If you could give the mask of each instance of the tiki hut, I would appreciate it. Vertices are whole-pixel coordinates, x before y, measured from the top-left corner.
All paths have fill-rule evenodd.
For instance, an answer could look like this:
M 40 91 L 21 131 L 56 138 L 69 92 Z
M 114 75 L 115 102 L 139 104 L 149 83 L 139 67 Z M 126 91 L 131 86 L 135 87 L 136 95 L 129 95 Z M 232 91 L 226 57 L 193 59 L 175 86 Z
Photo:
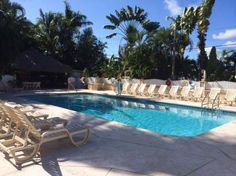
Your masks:
M 16 58 L 14 65 L 14 67 L 16 71 L 17 80 L 19 84 L 23 82 L 41 82 L 41 87 L 44 88 L 62 88 L 67 86 L 67 79 L 72 70 L 70 66 L 63 64 L 57 60 L 45 55 L 42 53 L 34 49 L 29 49 L 24 52 Z

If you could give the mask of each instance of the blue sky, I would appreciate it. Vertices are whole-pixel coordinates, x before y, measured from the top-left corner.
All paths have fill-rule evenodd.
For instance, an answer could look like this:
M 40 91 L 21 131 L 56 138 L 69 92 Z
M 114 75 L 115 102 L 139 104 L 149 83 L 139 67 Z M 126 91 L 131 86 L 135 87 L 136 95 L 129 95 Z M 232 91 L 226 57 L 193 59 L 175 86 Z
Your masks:
M 67 0 L 70 4 L 73 10 L 78 11 L 87 16 L 89 21 L 93 21 L 93 29 L 96 36 L 101 40 L 107 43 L 108 48 L 106 50 L 107 55 L 110 56 L 113 54 L 117 55 L 118 48 L 120 41 L 120 37 L 116 37 L 112 39 L 107 39 L 105 38 L 111 31 L 103 29 L 103 25 L 109 24 L 108 20 L 106 19 L 106 15 L 108 15 L 119 9 L 128 5 L 133 6 L 138 6 L 144 9 L 148 14 L 150 19 L 156 21 L 160 22 L 161 26 L 168 26 L 170 22 L 166 20 L 166 16 L 174 16 L 182 13 L 184 7 L 189 6 L 197 6 L 203 1 L 201 0 L 135 0 L 89 0 Z M 212 15 L 210 19 L 211 24 L 210 24 L 208 33 L 207 34 L 206 51 L 209 52 L 211 46 L 228 45 L 224 46 L 216 47 L 219 53 L 224 49 L 236 49 L 236 0 L 216 0 Z M 26 16 L 33 22 L 35 22 L 39 16 L 39 10 L 40 8 L 45 12 L 51 11 L 56 12 L 63 12 L 64 6 L 63 0 L 11 0 L 19 3 L 24 7 L 26 11 Z M 192 35 L 192 39 L 194 44 L 194 49 L 189 54 L 191 58 L 196 58 L 198 53 L 197 44 L 197 34 L 195 31 Z

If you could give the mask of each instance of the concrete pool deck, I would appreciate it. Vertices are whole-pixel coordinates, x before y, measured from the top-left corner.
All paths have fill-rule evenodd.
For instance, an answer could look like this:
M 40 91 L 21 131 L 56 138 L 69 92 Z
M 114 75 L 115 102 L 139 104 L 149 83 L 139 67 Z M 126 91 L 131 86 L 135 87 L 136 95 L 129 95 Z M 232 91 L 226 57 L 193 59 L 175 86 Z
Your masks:
M 22 170 L 18 170 L 8 161 L 4 157 L 0 152 L 0 175 L 8 176 L 13 175 L 21 176 L 36 175 L 49 175 L 58 176 L 63 175 L 68 176 L 72 175 L 93 176 L 119 176 L 150 175 L 181 175 L 192 176 L 196 175 L 209 176 L 230 176 L 236 175 L 236 121 L 231 122 L 214 129 L 203 135 L 195 137 L 175 137 L 156 133 L 128 126 L 117 122 L 105 120 L 70 110 L 50 105 L 23 100 L 12 94 L 0 95 L 4 99 L 13 100 L 20 103 L 31 104 L 41 109 L 38 111 L 46 112 L 52 117 L 58 116 L 67 119 L 72 123 L 78 123 L 91 128 L 92 132 L 89 142 L 85 145 L 77 148 L 70 144 L 67 139 L 50 143 L 42 146 L 41 152 L 41 160 L 38 164 L 32 163 L 28 163 L 31 165 L 23 166 Z M 115 94 L 109 91 L 102 92 L 84 90 L 80 92 Z M 164 102 L 177 103 L 183 103 L 183 101 L 165 99 Z M 221 109 L 236 111 L 236 107 L 222 107 Z M 52 93 L 69 93 L 66 91 L 52 91 Z M 194 106 L 199 106 L 199 103 L 193 103 Z M 75 93 L 71 90 L 70 93 Z

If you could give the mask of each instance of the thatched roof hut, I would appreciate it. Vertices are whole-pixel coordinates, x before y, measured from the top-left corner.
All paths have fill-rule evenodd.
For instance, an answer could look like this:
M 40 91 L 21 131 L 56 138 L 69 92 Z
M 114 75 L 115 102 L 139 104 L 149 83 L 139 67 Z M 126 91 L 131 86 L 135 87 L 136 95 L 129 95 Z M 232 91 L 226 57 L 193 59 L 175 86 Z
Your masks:
M 43 88 L 61 88 L 66 87 L 67 81 L 67 79 L 72 71 L 71 67 L 60 62 L 56 60 L 51 57 L 47 56 L 40 52 L 34 49 L 29 49 L 18 56 L 16 60 L 15 59 L 14 67 L 16 71 L 17 81 L 20 83 L 17 85 L 21 86 L 23 82 L 40 82 Z
M 14 65 L 15 69 L 20 70 L 22 70 L 30 72 L 39 72 L 58 73 L 69 73 L 73 70 L 72 69 L 70 66 L 63 64 L 60 62 L 56 60 L 51 57 L 47 56 L 40 52 L 34 49 L 29 49 L 21 54 L 20 56 L 16 58 Z

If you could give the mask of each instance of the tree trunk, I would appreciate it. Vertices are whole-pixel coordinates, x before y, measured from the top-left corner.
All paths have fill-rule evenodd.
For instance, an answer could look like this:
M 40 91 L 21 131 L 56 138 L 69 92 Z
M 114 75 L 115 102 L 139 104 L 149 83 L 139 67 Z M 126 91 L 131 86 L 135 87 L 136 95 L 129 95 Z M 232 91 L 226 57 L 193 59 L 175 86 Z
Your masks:
M 204 75 L 206 74 L 204 74 L 206 69 L 207 63 L 208 58 L 205 50 L 205 44 L 206 38 L 205 40 L 206 34 L 199 34 L 198 36 L 199 40 L 199 44 L 198 44 L 200 51 L 199 58 L 200 64 L 201 76 L 201 80 L 202 78 L 205 82 L 206 77 Z
M 173 48 L 172 61 L 172 66 L 171 73 L 171 77 L 174 81 L 175 77 L 175 47 Z

